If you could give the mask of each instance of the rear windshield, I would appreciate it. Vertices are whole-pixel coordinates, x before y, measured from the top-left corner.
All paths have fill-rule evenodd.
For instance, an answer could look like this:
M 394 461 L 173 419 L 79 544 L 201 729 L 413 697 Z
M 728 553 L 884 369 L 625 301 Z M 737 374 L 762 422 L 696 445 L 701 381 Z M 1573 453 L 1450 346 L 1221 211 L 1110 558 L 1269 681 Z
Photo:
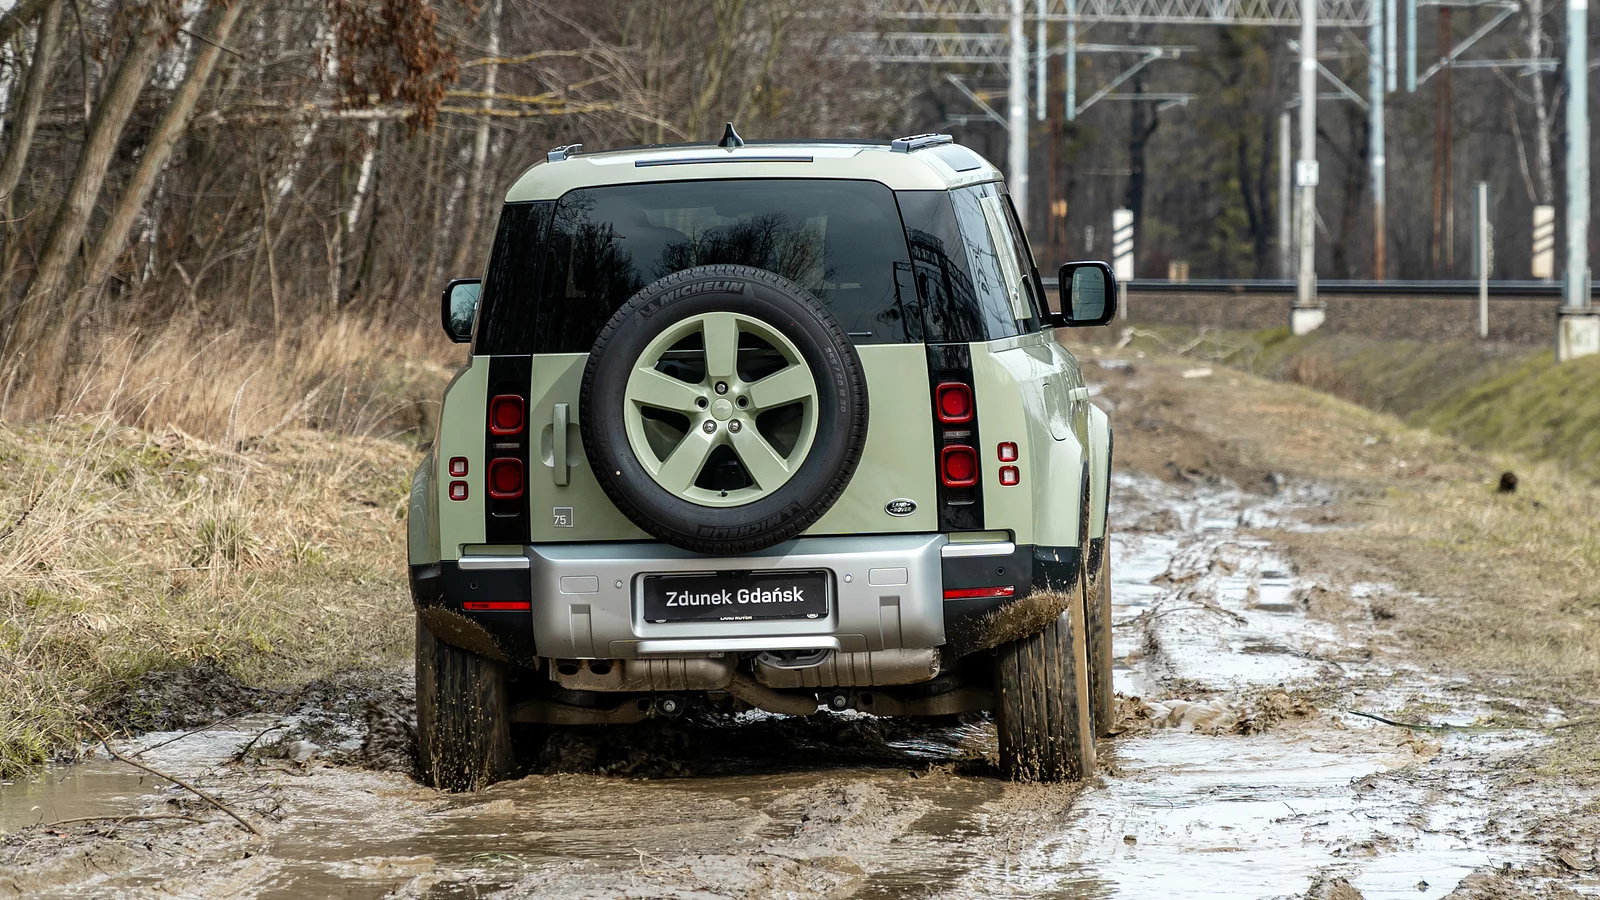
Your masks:
M 893 192 L 878 182 L 808 179 L 682 182 L 598 187 L 570 192 L 554 204 L 510 205 L 504 213 L 487 275 L 477 353 L 588 352 L 603 325 L 631 295 L 659 278 L 693 266 L 719 263 L 747 265 L 781 274 L 812 293 L 830 308 L 857 343 L 897 343 L 923 340 L 905 233 Z M 540 243 L 547 247 L 542 266 L 530 264 Z

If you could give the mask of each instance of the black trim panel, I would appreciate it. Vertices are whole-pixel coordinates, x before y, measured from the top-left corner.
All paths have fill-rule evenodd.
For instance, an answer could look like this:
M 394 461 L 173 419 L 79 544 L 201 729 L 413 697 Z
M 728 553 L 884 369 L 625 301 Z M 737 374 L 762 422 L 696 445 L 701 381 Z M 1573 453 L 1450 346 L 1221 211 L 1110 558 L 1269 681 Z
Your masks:
M 496 356 L 489 359 L 488 390 L 483 411 L 485 444 L 484 471 L 476 480 L 485 497 L 485 544 L 524 544 L 530 540 L 529 490 L 531 486 L 530 447 L 535 426 L 531 419 L 531 356 Z M 493 457 L 515 457 L 521 461 L 524 475 L 524 493 L 516 499 L 496 500 L 488 495 L 488 466 Z M 498 436 L 489 432 L 487 403 L 498 394 L 516 394 L 524 399 L 524 427 L 519 434 Z
M 418 612 L 436 609 L 460 616 L 482 628 L 507 660 L 520 665 L 533 666 L 537 664 L 531 609 L 510 611 L 468 611 L 463 608 L 464 601 L 474 600 L 528 602 L 531 608 L 531 584 L 527 570 L 486 570 L 462 571 L 454 560 L 410 567 L 410 580 L 413 603 Z M 434 632 L 436 637 L 450 642 L 451 635 Z M 478 653 L 481 648 L 465 647 Z
M 981 412 L 975 409 L 972 422 L 957 426 L 948 426 L 940 422 L 934 401 L 938 384 L 945 382 L 961 382 L 972 388 L 976 408 L 976 393 L 973 381 L 970 346 L 966 344 L 930 344 L 925 345 L 929 376 L 928 413 L 933 420 L 935 480 L 939 520 L 939 530 L 943 532 L 983 530 L 982 474 L 985 457 L 978 427 Z M 975 449 L 979 470 L 978 482 L 970 488 L 947 488 L 943 483 L 939 454 L 945 445 L 966 443 Z M 947 429 L 958 436 L 965 431 L 965 437 L 946 437 Z

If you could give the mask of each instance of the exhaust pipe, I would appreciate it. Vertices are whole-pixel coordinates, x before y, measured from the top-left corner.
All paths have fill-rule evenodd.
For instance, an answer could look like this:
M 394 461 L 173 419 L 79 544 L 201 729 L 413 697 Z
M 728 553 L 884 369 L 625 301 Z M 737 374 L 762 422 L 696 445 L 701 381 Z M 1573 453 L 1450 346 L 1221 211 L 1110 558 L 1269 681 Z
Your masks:
M 809 716 L 817 712 L 818 704 L 814 696 L 799 696 L 781 693 L 764 686 L 743 673 L 736 671 L 724 689 L 727 693 L 752 706 L 769 712 L 794 716 Z

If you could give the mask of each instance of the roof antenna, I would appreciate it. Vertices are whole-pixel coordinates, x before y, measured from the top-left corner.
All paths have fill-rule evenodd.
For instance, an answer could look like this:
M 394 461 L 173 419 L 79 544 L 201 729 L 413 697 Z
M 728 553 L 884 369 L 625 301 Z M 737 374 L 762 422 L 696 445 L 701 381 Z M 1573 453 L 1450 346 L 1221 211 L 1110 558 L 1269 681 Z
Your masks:
M 726 123 L 724 134 L 718 144 L 719 147 L 731 149 L 743 147 L 745 143 L 743 139 L 738 135 L 732 122 Z

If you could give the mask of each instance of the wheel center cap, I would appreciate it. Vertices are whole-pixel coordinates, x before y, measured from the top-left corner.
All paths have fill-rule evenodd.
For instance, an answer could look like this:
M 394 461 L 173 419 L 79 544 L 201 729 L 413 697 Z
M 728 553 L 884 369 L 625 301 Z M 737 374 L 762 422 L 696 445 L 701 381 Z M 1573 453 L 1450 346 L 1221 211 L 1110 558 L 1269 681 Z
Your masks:
M 718 398 L 711 403 L 710 410 L 714 418 L 720 421 L 725 421 L 730 418 L 733 412 L 733 404 L 728 400 L 724 398 Z

